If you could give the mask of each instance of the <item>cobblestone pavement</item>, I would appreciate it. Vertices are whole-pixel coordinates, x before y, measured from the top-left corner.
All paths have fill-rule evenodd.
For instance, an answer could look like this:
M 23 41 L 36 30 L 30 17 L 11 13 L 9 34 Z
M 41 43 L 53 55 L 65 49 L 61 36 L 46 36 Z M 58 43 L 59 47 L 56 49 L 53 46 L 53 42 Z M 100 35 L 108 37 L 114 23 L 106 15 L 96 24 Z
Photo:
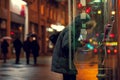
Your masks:
M 33 65 L 33 60 L 31 59 L 30 65 L 26 65 L 24 57 L 22 60 L 21 58 L 20 64 L 14 64 L 15 59 L 14 61 L 14 59 L 6 61 L 8 62 L 4 64 L 4 62 L 3 64 L 1 60 L 0 63 L 0 80 L 62 80 L 62 75 L 60 74 L 56 74 L 58 73 L 51 72 L 50 68 L 51 66 L 51 56 L 47 56 L 49 57 L 39 57 L 38 64 L 39 65 Z M 97 69 L 97 64 L 92 65 L 88 64 L 79 64 L 77 65 L 78 71 L 77 80 L 98 80 L 96 79 Z

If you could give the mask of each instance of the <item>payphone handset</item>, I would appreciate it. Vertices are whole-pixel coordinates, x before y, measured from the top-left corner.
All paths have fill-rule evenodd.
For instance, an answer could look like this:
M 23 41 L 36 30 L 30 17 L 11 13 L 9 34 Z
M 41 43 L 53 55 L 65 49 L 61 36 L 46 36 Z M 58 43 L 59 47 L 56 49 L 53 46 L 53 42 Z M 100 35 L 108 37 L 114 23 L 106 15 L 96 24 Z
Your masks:
M 112 30 L 112 26 L 113 28 L 112 24 L 108 24 L 105 26 L 104 33 L 104 40 L 103 41 L 109 40 L 109 36 Z
M 103 41 L 109 40 L 109 36 L 112 30 L 114 22 L 114 20 L 112 20 L 112 21 L 109 25 L 109 23 L 105 25 L 104 32 L 104 36 Z

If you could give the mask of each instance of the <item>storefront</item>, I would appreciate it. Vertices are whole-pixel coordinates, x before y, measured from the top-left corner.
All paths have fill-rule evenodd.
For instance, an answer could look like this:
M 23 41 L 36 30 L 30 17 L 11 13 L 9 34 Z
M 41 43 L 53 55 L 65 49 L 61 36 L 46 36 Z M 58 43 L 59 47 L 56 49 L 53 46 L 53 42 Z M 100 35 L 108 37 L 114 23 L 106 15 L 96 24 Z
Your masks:
M 25 14 L 26 10 L 25 12 L 26 8 L 26 3 L 24 1 L 20 0 L 19 1 L 11 0 L 10 3 L 11 18 L 11 32 L 10 33 L 14 40 L 17 36 L 18 37 L 22 40 L 20 41 L 24 41 L 25 31 L 25 23 L 26 25 L 25 20 L 26 12 Z
M 11 25 L 11 30 L 10 34 L 13 39 L 20 38 L 20 39 L 23 43 L 24 37 L 24 29 L 23 31 L 24 27 L 22 24 L 12 22 Z
M 16 38 L 20 38 L 20 39 L 23 43 L 24 40 L 25 35 L 26 37 L 25 32 L 26 20 L 25 22 L 26 18 L 26 2 L 25 2 L 21 0 L 10 0 L 10 33 L 9 33 L 12 38 L 12 41 L 16 39 Z M 10 55 L 11 58 L 15 56 L 14 53 L 13 45 L 11 43 L 10 46 L 10 52 L 11 50 Z M 23 56 L 24 56 L 24 54 L 20 55 Z

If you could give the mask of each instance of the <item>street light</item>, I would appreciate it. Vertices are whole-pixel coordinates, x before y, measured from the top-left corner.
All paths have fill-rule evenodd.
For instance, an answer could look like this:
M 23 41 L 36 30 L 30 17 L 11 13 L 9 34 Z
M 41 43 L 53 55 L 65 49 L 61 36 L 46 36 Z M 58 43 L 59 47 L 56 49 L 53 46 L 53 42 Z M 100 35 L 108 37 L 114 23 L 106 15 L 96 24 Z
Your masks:
M 101 2 L 101 0 L 95 0 L 92 2 Z
M 61 31 L 66 27 L 60 24 L 51 24 L 51 28 L 57 31 Z

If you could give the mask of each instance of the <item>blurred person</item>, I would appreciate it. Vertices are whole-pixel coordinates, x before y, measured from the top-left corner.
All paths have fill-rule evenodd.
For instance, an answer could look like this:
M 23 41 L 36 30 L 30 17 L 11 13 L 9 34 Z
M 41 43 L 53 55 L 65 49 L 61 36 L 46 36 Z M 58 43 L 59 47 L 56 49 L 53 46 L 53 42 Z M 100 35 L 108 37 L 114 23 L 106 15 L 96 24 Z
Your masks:
M 23 50 L 25 51 L 26 57 L 26 63 L 29 64 L 29 60 L 31 51 L 32 42 L 32 38 L 31 37 L 27 37 L 27 38 L 23 43 Z
M 20 39 L 18 38 L 16 38 L 13 42 L 13 46 L 15 50 L 16 59 L 15 64 L 19 64 L 20 59 L 20 55 L 21 51 L 23 45 Z
M 78 73 L 74 63 L 74 52 L 75 54 L 74 50 L 75 48 L 75 52 L 76 51 L 78 47 L 83 47 L 83 44 L 78 41 L 78 39 L 80 35 L 81 31 L 80 33 L 82 27 L 82 23 L 85 23 L 86 25 L 86 31 L 87 29 L 88 33 L 91 33 L 93 29 L 95 26 L 94 21 L 89 22 L 90 20 L 90 19 L 88 16 L 85 20 L 81 20 L 80 17 L 82 16 L 78 15 L 79 16 L 75 17 L 75 19 L 72 24 L 65 28 L 59 35 L 56 43 L 55 46 L 53 53 L 52 60 L 52 65 L 51 70 L 54 72 L 61 73 L 63 76 L 63 80 L 76 80 L 76 77 L 77 73 Z M 70 59 L 69 61 L 69 47 L 70 49 L 69 42 L 69 28 L 71 28 L 71 68 L 70 68 L 69 63 Z M 73 31 L 72 27 L 74 27 L 73 23 L 74 25 L 75 23 L 75 32 Z M 73 36 L 75 34 L 75 38 L 73 41 Z M 75 40 L 75 44 L 74 44 L 74 40 Z M 76 45 L 74 46 L 72 45 Z
M 34 62 L 34 64 L 37 64 L 37 58 L 39 55 L 39 51 L 40 49 L 39 44 L 36 38 L 37 37 L 33 37 L 32 46 L 32 51 Z
M 53 43 L 51 44 L 55 45 L 58 37 L 61 31 L 57 32 L 56 30 L 54 33 L 50 35 L 49 40 Z
M 9 44 L 6 39 L 4 39 L 1 44 L 1 51 L 3 55 L 3 62 L 6 63 L 6 62 L 8 51 Z

